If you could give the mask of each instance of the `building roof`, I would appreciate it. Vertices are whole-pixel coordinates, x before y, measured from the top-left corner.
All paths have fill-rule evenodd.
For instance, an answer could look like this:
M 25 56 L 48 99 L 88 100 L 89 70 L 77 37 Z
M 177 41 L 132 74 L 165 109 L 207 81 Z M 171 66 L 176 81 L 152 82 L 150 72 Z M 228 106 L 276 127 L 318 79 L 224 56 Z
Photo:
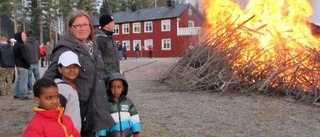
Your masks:
M 100 26 L 99 21 L 100 15 L 98 14 L 96 14 L 91 17 L 91 21 L 93 26 Z
M 180 5 L 176 5 L 168 7 L 168 6 L 152 8 L 143 9 L 139 9 L 135 11 L 117 12 L 112 14 L 115 20 L 115 23 L 124 23 L 141 21 L 152 20 L 164 19 L 173 18 L 179 17 L 183 12 L 184 10 L 190 6 L 192 5 L 188 4 L 178 4 Z

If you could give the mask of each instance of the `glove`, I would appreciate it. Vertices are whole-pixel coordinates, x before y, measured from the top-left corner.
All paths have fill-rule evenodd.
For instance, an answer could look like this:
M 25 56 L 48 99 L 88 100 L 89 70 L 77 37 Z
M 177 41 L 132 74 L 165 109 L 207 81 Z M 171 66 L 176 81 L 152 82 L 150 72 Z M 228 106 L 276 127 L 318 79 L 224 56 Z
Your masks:
M 139 137 L 139 133 L 135 133 L 134 132 L 133 137 Z

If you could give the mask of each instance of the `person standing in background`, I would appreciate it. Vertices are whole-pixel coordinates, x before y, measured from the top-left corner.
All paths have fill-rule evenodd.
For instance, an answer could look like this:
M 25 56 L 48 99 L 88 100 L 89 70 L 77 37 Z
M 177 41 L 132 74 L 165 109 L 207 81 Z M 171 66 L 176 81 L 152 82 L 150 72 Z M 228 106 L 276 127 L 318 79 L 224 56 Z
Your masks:
M 154 46 L 150 45 L 148 47 L 149 52 L 148 50 L 149 56 L 147 57 L 152 58 L 153 54 L 152 55 L 153 51 L 153 47 Z
M 28 58 L 29 63 L 31 64 L 29 69 L 28 70 L 28 83 L 27 88 L 28 86 L 28 91 L 31 92 L 32 88 L 32 83 L 33 85 L 32 78 L 32 74 L 34 74 L 34 76 L 35 80 L 36 80 L 40 79 L 39 64 L 39 43 L 37 41 L 33 31 L 28 31 L 27 34 L 28 39 L 27 37 L 26 43 L 25 41 L 24 44 L 26 46 Z
M 28 60 L 28 57 L 26 47 L 24 44 L 27 38 L 26 34 L 23 32 L 18 32 L 14 34 L 14 38 L 16 41 L 13 48 L 15 59 L 16 66 L 17 72 L 17 77 L 15 82 L 14 95 L 14 99 L 27 100 L 31 99 L 27 96 L 26 97 L 27 88 L 28 74 L 28 70 L 30 66 L 30 64 Z
M 15 68 L 15 60 L 13 50 L 13 46 L 8 43 L 6 37 L 0 37 L 0 77 L 0 96 L 9 95 L 11 94 L 13 90 L 13 86 L 12 82 L 14 78 Z
M 53 47 L 50 41 L 47 41 L 45 46 L 46 60 L 45 58 L 46 62 L 46 66 L 49 66 L 51 63 L 51 59 L 52 61 L 51 56 L 51 55 Z
M 98 31 L 97 30 L 95 35 L 96 37 L 96 41 L 98 45 L 98 51 L 99 49 L 103 57 L 104 62 L 106 69 L 106 74 L 112 74 L 110 73 L 120 72 L 120 65 L 118 57 L 118 47 L 119 46 L 115 45 L 113 36 L 115 24 L 112 16 L 110 15 L 101 15 L 99 19 L 99 22 L 101 27 Z
M 45 64 L 46 54 L 44 45 L 42 42 L 39 47 L 40 61 L 42 62 L 40 63 L 42 68 L 43 66 L 44 68 Z
M 126 43 L 123 43 L 122 52 L 125 60 L 127 60 L 127 56 L 126 53 L 127 55 L 126 51 L 127 53 L 127 48 Z
M 118 56 L 120 61 L 121 61 L 123 57 L 122 46 L 120 42 L 117 43 L 118 49 Z
M 135 54 L 137 60 L 139 57 L 140 47 L 138 43 L 135 47 Z

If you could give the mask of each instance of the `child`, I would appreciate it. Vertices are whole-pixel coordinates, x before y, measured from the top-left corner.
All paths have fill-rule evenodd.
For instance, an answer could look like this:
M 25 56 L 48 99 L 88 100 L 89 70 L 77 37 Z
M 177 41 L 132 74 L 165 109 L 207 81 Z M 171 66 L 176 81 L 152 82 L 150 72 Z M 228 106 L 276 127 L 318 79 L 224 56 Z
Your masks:
M 77 131 L 81 131 L 81 120 L 80 111 L 79 98 L 74 82 L 73 82 L 79 74 L 79 69 L 81 66 L 79 62 L 78 57 L 74 52 L 70 51 L 66 51 L 59 56 L 58 65 L 58 70 L 61 75 L 62 80 L 58 78 L 54 80 L 56 84 L 57 83 L 59 91 L 59 93 L 63 96 L 59 96 L 61 106 L 65 108 L 64 114 L 68 116 L 72 119 L 74 126 L 79 130 Z
M 33 87 L 34 99 L 35 103 L 39 106 L 34 108 L 35 113 L 36 113 L 28 125 L 24 132 L 23 137 L 80 137 L 78 130 L 74 126 L 69 116 L 63 115 L 63 107 L 60 107 L 59 99 L 59 95 L 57 85 L 52 80 L 46 79 L 40 79 L 36 81 Z
M 130 137 L 133 133 L 133 137 L 139 137 L 140 127 L 140 121 L 138 113 L 132 101 L 127 97 L 126 96 L 128 92 L 128 84 L 123 75 L 119 73 L 114 73 L 109 75 L 106 79 L 107 92 L 109 99 L 108 101 L 111 103 L 109 110 L 116 123 L 114 126 L 108 129 L 99 130 L 98 132 L 98 136 L 101 137 L 116 137 L 121 135 L 125 137 Z

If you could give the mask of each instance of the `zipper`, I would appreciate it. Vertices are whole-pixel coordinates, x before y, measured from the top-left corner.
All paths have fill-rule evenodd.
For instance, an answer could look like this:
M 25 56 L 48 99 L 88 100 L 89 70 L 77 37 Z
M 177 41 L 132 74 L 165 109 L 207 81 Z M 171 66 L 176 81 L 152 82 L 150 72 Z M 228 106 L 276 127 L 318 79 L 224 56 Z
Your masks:
M 119 122 L 120 126 L 120 136 L 123 137 L 122 127 L 121 114 L 120 116 L 121 112 L 120 114 L 121 108 L 121 103 L 117 103 L 118 112 L 119 118 L 119 120 L 120 124 Z

